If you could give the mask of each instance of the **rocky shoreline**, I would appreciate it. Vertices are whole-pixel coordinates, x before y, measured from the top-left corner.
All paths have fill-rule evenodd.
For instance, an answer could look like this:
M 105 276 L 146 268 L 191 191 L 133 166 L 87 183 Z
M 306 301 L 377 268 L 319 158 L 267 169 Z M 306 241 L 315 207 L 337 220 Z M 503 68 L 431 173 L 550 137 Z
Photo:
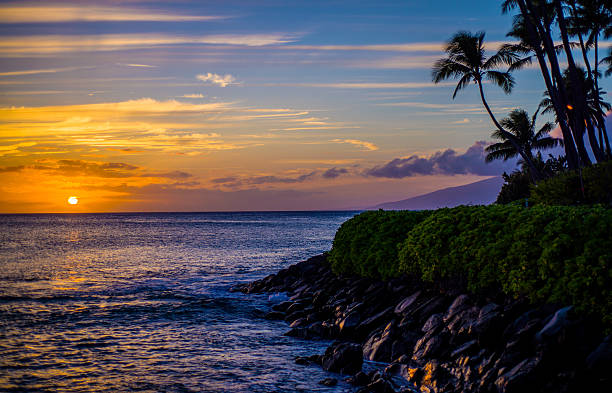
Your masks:
M 236 286 L 233 290 L 245 293 L 286 292 L 290 300 L 275 305 L 265 318 L 285 320 L 290 326 L 287 335 L 309 339 L 323 338 L 336 340 L 324 354 L 295 359 L 297 363 L 306 365 L 315 363 L 330 371 L 348 375 L 347 381 L 360 387 L 359 392 L 561 392 L 610 391 L 612 379 L 612 338 L 604 335 L 598 320 L 578 316 L 571 306 L 532 305 L 523 300 L 510 299 L 500 294 L 479 297 L 467 294 L 450 284 L 436 286 L 405 278 L 383 281 L 357 277 L 339 277 L 333 273 L 323 254 L 291 266 L 261 280 Z M 385 369 L 366 374 L 361 371 L 364 358 L 389 364 Z M 328 377 L 322 384 L 335 385 L 336 380 Z

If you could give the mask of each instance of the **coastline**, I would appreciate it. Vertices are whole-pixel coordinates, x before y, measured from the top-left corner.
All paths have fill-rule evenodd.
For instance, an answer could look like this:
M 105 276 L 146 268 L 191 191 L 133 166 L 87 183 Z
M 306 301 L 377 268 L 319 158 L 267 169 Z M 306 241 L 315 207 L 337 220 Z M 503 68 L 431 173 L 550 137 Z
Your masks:
M 290 326 L 286 335 L 309 339 L 323 338 L 336 340 L 324 353 L 295 359 L 297 364 L 315 364 L 342 375 L 362 392 L 556 392 L 603 391 L 612 381 L 609 372 L 612 366 L 612 340 L 604 335 L 602 326 L 596 319 L 577 315 L 572 306 L 564 307 L 548 304 L 533 305 L 522 299 L 513 299 L 501 294 L 474 296 L 449 283 L 427 284 L 415 279 L 404 277 L 383 281 L 375 279 L 334 275 L 325 255 L 318 255 L 251 283 L 237 285 L 231 290 L 245 293 L 286 292 L 290 300 L 275 304 L 265 318 L 284 320 Z M 387 363 L 384 370 L 364 374 L 361 370 L 363 359 Z M 336 380 L 330 379 L 319 383 L 333 385 Z

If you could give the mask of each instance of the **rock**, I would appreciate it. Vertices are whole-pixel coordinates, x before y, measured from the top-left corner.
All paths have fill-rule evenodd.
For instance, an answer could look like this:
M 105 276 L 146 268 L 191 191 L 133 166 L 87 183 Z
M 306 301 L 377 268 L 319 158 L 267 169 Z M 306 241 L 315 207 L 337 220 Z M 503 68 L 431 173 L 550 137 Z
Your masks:
M 417 341 L 414 348 L 413 353 L 412 359 L 416 361 L 421 363 L 428 359 L 440 354 L 441 354 L 444 347 L 447 342 L 447 333 L 442 332 L 434 335 L 432 334 L 427 334 Z
M 496 379 L 495 384 L 499 393 L 508 393 L 532 391 L 537 391 L 532 384 L 536 380 L 535 371 L 541 359 L 534 357 L 522 361 L 510 370 Z
M 477 340 L 471 340 L 462 345 L 453 351 L 451 353 L 451 357 L 456 357 L 463 354 L 469 353 L 473 350 L 477 348 Z
M 319 384 L 330 387 L 337 385 L 337 379 L 333 378 L 326 378 L 318 382 Z
M 358 311 L 354 310 L 347 315 L 339 324 L 339 328 L 340 334 L 347 335 L 347 336 L 353 333 L 354 329 L 358 326 L 361 321 L 361 317 Z
M 552 338 L 557 335 L 571 323 L 569 320 L 568 315 L 572 310 L 574 306 L 569 306 L 560 309 L 556 311 L 548 323 L 537 333 L 536 333 L 535 337 L 538 342 L 543 342 Z
M 421 291 L 417 291 L 408 297 L 399 302 L 395 308 L 394 307 L 394 312 L 399 315 L 400 315 L 418 299 L 421 294 Z
M 373 316 L 367 319 L 360 323 L 356 329 L 358 332 L 365 335 L 372 331 L 384 323 L 388 323 L 388 321 L 391 317 L 393 313 L 393 307 L 388 307 L 390 308 L 385 309 Z
M 280 312 L 285 313 L 289 307 L 294 303 L 290 301 L 284 301 L 280 303 L 273 306 L 272 305 L 272 310 Z
M 459 313 L 465 310 L 471 306 L 471 303 L 469 299 L 468 295 L 463 294 L 458 296 L 448 308 L 443 318 L 444 322 L 448 322 Z
M 612 336 L 607 336 L 601 344 L 594 350 L 590 353 L 586 359 L 586 366 L 589 374 L 598 381 L 607 381 L 609 387 L 609 384 L 612 380 L 612 376 L 610 370 L 612 370 Z
M 389 381 L 380 378 L 357 391 L 360 393 L 396 393 Z
M 361 371 L 359 371 L 353 376 L 346 378 L 345 381 L 350 384 L 356 386 L 363 386 L 367 385 L 370 381 L 370 380 L 366 374 Z
M 300 327 L 304 326 L 308 324 L 308 322 L 307 318 L 301 317 L 303 318 L 299 318 L 292 322 L 289 326 L 292 328 Z
M 358 344 L 342 342 L 335 342 L 327 348 L 322 358 L 322 366 L 324 370 L 346 374 L 354 374 L 361 370 L 363 362 L 362 350 L 360 345 Z
M 280 320 L 284 319 L 285 315 L 283 312 L 275 311 L 269 311 L 264 317 L 265 319 L 272 320 Z
M 366 359 L 374 361 L 389 362 L 392 358 L 392 351 L 394 326 L 393 323 L 389 323 L 383 331 L 377 334 L 373 334 L 363 346 L 363 355 Z
M 477 307 L 471 307 L 457 313 L 447 324 L 447 328 L 453 336 L 466 335 L 471 325 L 475 324 L 477 319 L 479 315 L 480 309 Z
M 421 380 L 423 373 L 422 368 L 411 365 L 402 365 L 400 368 L 400 375 L 405 379 L 408 381 L 415 383 Z
M 434 314 L 426 321 L 421 330 L 423 333 L 427 333 L 431 330 L 435 330 L 442 326 L 444 322 L 442 314 L 438 313 Z

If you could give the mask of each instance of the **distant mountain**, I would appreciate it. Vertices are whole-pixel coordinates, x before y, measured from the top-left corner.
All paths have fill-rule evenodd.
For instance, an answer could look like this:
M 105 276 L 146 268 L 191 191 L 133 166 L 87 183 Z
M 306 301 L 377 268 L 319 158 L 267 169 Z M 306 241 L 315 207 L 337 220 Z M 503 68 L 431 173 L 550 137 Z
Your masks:
M 442 207 L 452 207 L 460 205 L 480 205 L 494 203 L 504 181 L 502 177 L 495 177 L 461 186 L 447 188 L 426 194 L 399 201 L 383 203 L 370 208 L 373 209 L 398 210 L 417 210 L 434 209 Z

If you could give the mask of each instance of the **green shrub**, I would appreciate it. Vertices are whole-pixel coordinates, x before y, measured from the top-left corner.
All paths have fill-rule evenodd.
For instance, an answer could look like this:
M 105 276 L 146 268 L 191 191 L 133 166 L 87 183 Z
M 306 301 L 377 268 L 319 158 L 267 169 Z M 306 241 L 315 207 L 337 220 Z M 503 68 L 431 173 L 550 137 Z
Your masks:
M 398 268 L 397 245 L 405 239 L 407 234 L 413 226 L 432 213 L 428 211 L 384 211 L 380 210 L 364 212 L 350 219 L 341 225 L 334 238 L 333 245 L 328 258 L 335 273 L 342 273 L 357 274 L 363 276 L 381 278 L 385 279 L 399 274 Z
M 531 197 L 530 202 L 537 204 L 551 205 L 603 204 L 608 205 L 612 204 L 612 160 L 589 167 L 583 168 L 581 173 L 576 170 L 561 173 L 549 179 L 540 182 L 535 186 L 531 186 Z M 583 191 L 581 185 L 581 174 L 582 180 Z
M 420 274 L 423 280 L 455 279 L 465 282 L 470 291 L 477 292 L 491 288 L 500 288 L 506 293 L 513 296 L 525 296 L 533 301 L 572 304 L 584 312 L 599 314 L 608 325 L 612 324 L 612 219 L 612 210 L 601 207 L 537 206 L 528 209 L 517 205 L 493 205 L 436 210 L 410 231 L 399 249 L 400 273 Z

